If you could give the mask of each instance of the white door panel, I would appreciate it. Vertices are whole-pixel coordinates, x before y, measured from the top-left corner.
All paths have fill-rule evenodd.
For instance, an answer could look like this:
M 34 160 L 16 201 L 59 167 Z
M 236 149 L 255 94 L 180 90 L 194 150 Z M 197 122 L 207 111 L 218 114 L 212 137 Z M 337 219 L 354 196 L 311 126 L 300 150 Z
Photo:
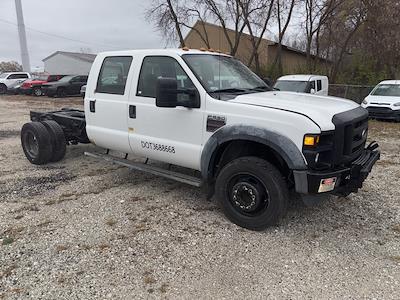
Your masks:
M 138 86 L 136 90 L 132 85 L 131 95 L 129 99 L 129 104 L 135 106 L 136 114 L 135 118 L 128 118 L 129 136 L 130 145 L 133 153 L 148 158 L 199 170 L 202 145 L 204 122 L 205 93 L 200 94 L 200 108 L 187 108 L 183 107 L 167 108 L 156 107 L 155 92 L 157 78 L 162 77 L 176 77 L 179 88 L 194 87 L 199 90 L 200 83 L 196 79 L 185 64 L 179 62 L 180 57 L 161 56 L 153 57 L 148 57 L 141 59 L 145 62 L 137 71 L 137 75 L 134 79 L 134 84 Z

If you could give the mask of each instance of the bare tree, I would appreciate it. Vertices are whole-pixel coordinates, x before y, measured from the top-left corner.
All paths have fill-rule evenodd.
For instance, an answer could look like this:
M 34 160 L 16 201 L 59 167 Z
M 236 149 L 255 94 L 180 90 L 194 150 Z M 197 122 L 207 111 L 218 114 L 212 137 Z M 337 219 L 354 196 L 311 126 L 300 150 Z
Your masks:
M 167 40 L 174 40 L 178 39 L 181 47 L 185 46 L 185 43 L 181 29 L 181 24 L 179 20 L 179 14 L 184 11 L 178 7 L 178 0 L 152 0 L 151 4 L 149 8 L 146 12 L 146 16 L 155 23 L 156 28 L 164 34 Z
M 296 2 L 296 0 L 290 0 L 290 2 L 283 0 L 277 0 L 275 3 L 275 8 L 276 18 L 278 26 L 278 46 L 276 56 L 273 65 L 273 69 L 278 68 L 278 74 L 283 74 L 282 57 L 282 43 L 287 30 L 291 20 Z
M 242 10 L 242 16 L 245 23 L 248 32 L 250 37 L 251 46 L 250 55 L 247 65 L 251 67 L 254 61 L 255 70 L 257 74 L 261 74 L 261 64 L 259 58 L 259 49 L 268 26 L 270 20 L 273 7 L 275 0 L 241 0 L 243 1 L 237 0 Z
M 305 19 L 306 41 L 306 57 L 308 70 L 311 72 L 314 66 L 312 62 L 312 48 L 314 43 L 319 44 L 319 38 L 321 27 L 333 16 L 335 11 L 346 1 L 344 0 L 305 0 Z
M 365 4 L 364 0 L 348 0 L 336 9 L 335 13 L 320 27 L 318 34 L 317 54 L 320 54 L 331 61 L 330 78 L 332 82 L 336 81 L 339 72 L 345 55 L 351 48 L 354 37 L 364 23 L 367 11 L 367 7 Z
M 22 71 L 22 67 L 18 62 L 12 61 L 7 62 L 3 61 L 5 62 L 0 62 L 0 74 L 6 72 L 15 72 Z

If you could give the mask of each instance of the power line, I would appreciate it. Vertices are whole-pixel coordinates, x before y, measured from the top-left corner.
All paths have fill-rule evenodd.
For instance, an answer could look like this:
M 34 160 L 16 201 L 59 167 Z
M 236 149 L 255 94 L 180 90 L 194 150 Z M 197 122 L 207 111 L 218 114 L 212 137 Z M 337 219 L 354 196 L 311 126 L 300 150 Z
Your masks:
M 103 44 L 97 43 L 87 42 L 80 40 L 74 39 L 67 37 L 51 33 L 46 32 L 39 30 L 26 26 L 25 26 L 27 30 L 39 33 L 45 35 L 53 37 L 62 39 L 79 43 L 87 44 L 88 45 L 106 47 L 111 47 L 116 49 L 122 47 L 112 46 L 114 45 Z M 15 23 L 7 20 L 1 19 L 0 18 L 0 22 L 2 22 L 8 24 L 13 25 L 18 27 L 18 24 Z

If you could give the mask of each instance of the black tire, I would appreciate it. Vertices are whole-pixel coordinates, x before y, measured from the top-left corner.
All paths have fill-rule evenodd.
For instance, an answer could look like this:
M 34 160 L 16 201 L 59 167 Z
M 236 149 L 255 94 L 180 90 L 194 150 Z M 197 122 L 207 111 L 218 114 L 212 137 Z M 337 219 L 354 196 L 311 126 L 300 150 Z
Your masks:
M 58 88 L 57 91 L 57 97 L 62 98 L 66 97 L 67 93 L 66 95 L 66 92 L 65 88 Z
M 48 120 L 41 122 L 46 128 L 50 136 L 53 151 L 50 160 L 51 162 L 55 162 L 59 161 L 64 158 L 66 151 L 66 141 L 64 133 L 60 125 L 56 122 L 52 120 Z
M 23 150 L 28 160 L 33 164 L 40 165 L 45 164 L 51 160 L 52 154 L 52 148 L 51 139 L 49 134 L 46 128 L 42 123 L 38 122 L 31 122 L 23 125 L 21 132 L 21 142 Z
M 216 194 L 221 204 L 224 213 L 227 218 L 239 226 L 252 230 L 260 231 L 265 229 L 270 226 L 277 225 L 280 219 L 286 214 L 289 196 L 287 186 L 282 175 L 274 165 L 262 159 L 255 157 L 242 157 L 232 161 L 223 167 L 216 180 Z
M 32 93 L 34 96 L 39 97 L 43 95 L 43 91 L 42 91 L 41 87 L 34 87 L 32 91 Z
M 7 86 L 4 84 L 0 84 L 0 94 L 6 94 L 7 92 Z

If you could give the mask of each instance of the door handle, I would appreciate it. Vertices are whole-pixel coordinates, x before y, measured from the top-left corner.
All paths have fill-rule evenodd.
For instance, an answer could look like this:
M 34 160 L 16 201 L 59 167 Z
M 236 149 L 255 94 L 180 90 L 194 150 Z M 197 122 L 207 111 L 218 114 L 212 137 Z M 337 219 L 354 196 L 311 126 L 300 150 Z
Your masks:
M 96 100 L 90 100 L 89 104 L 90 108 L 90 112 L 93 112 L 94 114 L 95 110 L 95 106 Z
M 136 117 L 136 106 L 132 105 L 129 105 L 129 118 L 131 118 L 135 119 Z

